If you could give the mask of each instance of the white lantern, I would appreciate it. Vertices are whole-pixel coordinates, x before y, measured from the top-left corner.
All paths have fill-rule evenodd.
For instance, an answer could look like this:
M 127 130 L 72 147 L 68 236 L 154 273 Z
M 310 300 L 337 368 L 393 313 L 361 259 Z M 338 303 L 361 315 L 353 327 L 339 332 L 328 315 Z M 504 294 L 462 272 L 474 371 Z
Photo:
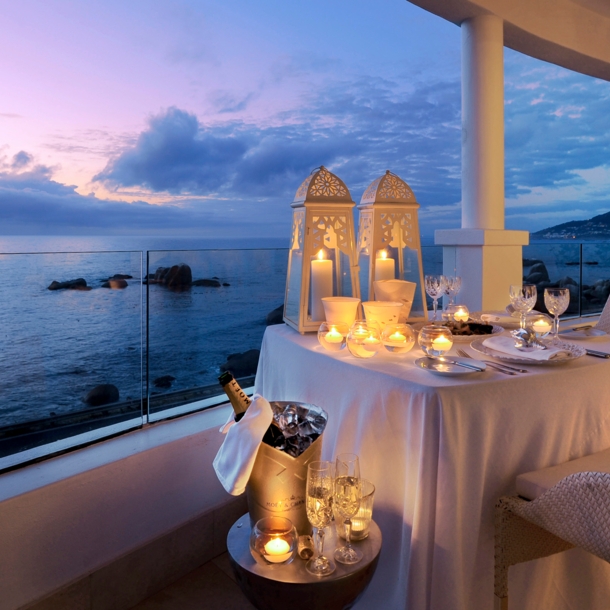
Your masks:
M 415 291 L 409 317 L 410 322 L 427 319 L 427 310 L 425 296 L 418 217 L 419 205 L 412 190 L 405 181 L 388 170 L 385 174 L 373 181 L 365 191 L 358 207 L 360 214 L 358 237 L 358 263 L 360 271 L 360 283 L 363 299 L 374 300 L 374 280 L 404 280 L 415 284 Z
M 356 263 L 353 212 L 354 203 L 346 186 L 339 178 L 322 166 L 311 173 L 300 186 L 291 205 L 293 209 L 293 220 L 284 310 L 284 321 L 300 332 L 316 331 L 325 320 L 322 298 L 333 296 L 360 297 Z

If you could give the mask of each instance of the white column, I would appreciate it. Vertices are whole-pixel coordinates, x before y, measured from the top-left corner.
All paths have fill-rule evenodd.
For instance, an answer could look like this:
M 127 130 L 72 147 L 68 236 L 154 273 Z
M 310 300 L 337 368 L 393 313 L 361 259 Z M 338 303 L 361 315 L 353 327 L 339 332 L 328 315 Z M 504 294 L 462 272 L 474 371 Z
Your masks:
M 509 286 L 522 282 L 522 245 L 529 243 L 528 231 L 506 231 L 504 205 L 504 82 L 503 59 L 503 20 L 495 15 L 482 15 L 462 22 L 462 228 L 457 230 L 436 230 L 434 243 L 444 246 L 443 257 L 444 274 L 452 275 L 456 273 L 462 277 L 462 289 L 458 298 L 473 311 L 502 309 L 509 303 Z
M 503 59 L 503 20 L 495 15 L 483 15 L 464 21 L 461 26 L 462 34 L 462 228 L 504 229 L 504 82 Z

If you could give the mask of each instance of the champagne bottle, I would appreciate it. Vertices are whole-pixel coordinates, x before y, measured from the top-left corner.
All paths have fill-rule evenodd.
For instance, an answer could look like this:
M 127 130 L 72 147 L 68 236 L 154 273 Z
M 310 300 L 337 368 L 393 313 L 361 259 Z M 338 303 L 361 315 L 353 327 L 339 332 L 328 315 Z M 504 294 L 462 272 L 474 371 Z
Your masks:
M 251 399 L 245 393 L 231 373 L 227 371 L 221 374 L 218 378 L 220 384 L 223 388 L 231 403 L 235 414 L 235 421 L 239 421 L 243 417 L 251 402 Z M 265 433 L 262 440 L 264 443 L 272 447 L 279 448 L 284 444 L 285 440 L 283 433 L 273 419 L 271 424 Z

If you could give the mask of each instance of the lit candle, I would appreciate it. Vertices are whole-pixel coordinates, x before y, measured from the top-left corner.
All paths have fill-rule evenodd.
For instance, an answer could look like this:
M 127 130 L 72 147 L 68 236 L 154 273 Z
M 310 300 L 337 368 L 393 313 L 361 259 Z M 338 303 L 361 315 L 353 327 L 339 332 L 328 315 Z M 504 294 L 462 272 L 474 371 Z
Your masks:
M 388 340 L 392 342 L 401 343 L 405 343 L 406 341 L 406 336 L 398 331 L 396 331 L 388 337 Z
M 360 326 L 352 333 L 352 334 L 355 339 L 363 339 L 367 337 L 368 336 L 368 332 L 364 327 Z
M 317 255 L 317 259 L 311 261 L 311 314 L 313 320 L 325 320 L 325 314 L 323 304 L 321 299 L 324 297 L 333 296 L 333 262 L 324 258 L 324 251 L 320 250 Z
M 463 307 L 459 306 L 456 310 L 453 315 L 455 321 L 463 322 L 467 322 L 469 318 L 469 313 L 467 309 Z
M 370 345 L 375 345 L 380 343 L 379 339 L 378 339 L 371 333 L 370 332 L 369 336 L 364 339 L 364 343 Z
M 384 249 L 378 252 L 378 255 L 375 261 L 375 281 L 395 279 L 395 263 L 394 259 L 388 257 L 388 252 Z
M 265 555 L 266 560 L 272 563 L 281 563 L 289 559 L 292 554 L 290 547 L 287 541 L 281 538 L 273 538 L 264 545 Z
M 453 342 L 445 336 L 441 335 L 432 341 L 432 349 L 436 351 L 445 351 L 449 350 L 452 346 Z
M 543 319 L 539 319 L 533 323 L 532 327 L 535 333 L 540 334 L 544 334 L 550 332 L 552 328 L 551 324 L 547 321 Z
M 325 336 L 325 340 L 330 343 L 341 343 L 343 340 L 343 335 L 335 329 L 337 328 L 333 326 L 332 326 L 329 332 L 327 332 Z

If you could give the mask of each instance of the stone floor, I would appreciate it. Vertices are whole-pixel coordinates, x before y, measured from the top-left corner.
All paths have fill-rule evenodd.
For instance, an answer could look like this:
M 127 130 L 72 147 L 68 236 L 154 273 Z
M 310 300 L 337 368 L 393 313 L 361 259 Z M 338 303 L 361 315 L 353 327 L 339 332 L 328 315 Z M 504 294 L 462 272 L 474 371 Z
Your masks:
M 235 581 L 229 561 L 227 553 L 225 553 L 190 573 L 153 596 L 134 606 L 131 610 L 255 610 L 254 606 L 245 598 Z

